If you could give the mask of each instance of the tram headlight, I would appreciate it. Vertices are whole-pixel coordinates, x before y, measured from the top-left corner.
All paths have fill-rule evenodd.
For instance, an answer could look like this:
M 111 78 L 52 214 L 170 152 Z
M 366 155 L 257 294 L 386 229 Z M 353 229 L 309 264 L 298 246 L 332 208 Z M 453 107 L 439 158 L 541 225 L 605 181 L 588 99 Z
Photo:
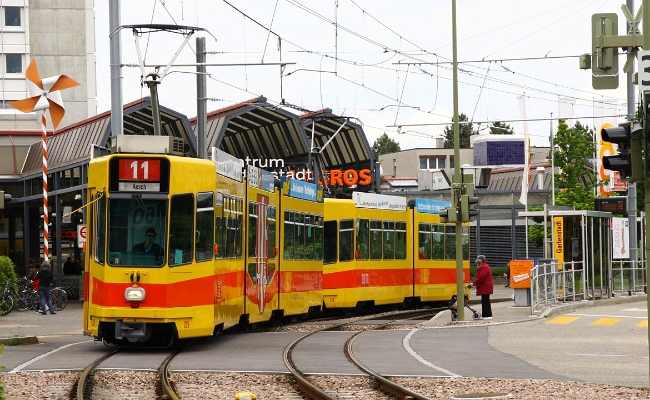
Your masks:
M 126 300 L 132 302 L 140 302 L 144 300 L 146 296 L 146 293 L 144 289 L 140 287 L 128 287 L 125 291 L 124 295 Z

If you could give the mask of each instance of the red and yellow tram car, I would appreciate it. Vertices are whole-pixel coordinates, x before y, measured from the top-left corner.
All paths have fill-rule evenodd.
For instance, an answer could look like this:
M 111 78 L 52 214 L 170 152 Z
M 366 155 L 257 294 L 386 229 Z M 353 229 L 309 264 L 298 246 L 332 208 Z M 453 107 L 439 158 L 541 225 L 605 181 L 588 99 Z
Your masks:
M 153 137 L 119 136 L 117 146 L 124 153 L 95 158 L 89 163 L 88 180 L 88 197 L 92 202 L 88 218 L 84 300 L 84 332 L 108 343 L 133 343 L 146 342 L 153 346 L 168 346 L 176 339 L 213 335 L 216 323 L 215 302 L 219 295 L 214 262 L 214 228 L 216 176 L 214 162 L 165 154 L 168 150 L 174 148 L 173 137 Z M 239 311 L 232 309 L 233 317 Z
M 447 301 L 457 293 L 456 260 L 456 224 L 445 224 L 440 221 L 439 210 L 450 206 L 450 203 L 441 201 L 421 199 L 415 199 L 408 204 L 411 212 L 414 236 L 413 240 L 414 280 L 414 298 L 421 303 Z M 470 283 L 469 258 L 469 224 L 463 224 L 461 232 L 462 238 L 463 270 L 464 284 Z
M 418 200 L 407 205 L 404 197 L 354 192 L 351 199 L 325 199 L 325 244 L 323 298 L 325 308 L 353 308 L 363 310 L 382 305 L 401 305 L 410 306 L 426 302 L 437 302 L 448 301 L 456 292 L 455 225 L 441 223 L 437 211 L 440 205 L 433 201 Z M 469 283 L 469 226 L 463 226 L 463 263 L 464 281 Z
M 325 308 L 352 308 L 365 309 L 374 306 L 390 304 L 399 304 L 410 299 L 413 294 L 413 254 L 407 241 L 413 234 L 409 211 L 404 197 L 355 192 L 352 200 L 338 199 L 325 199 L 325 247 L 323 297 Z
M 323 259 L 323 217 L 324 209 L 322 188 L 314 184 L 298 180 L 286 179 L 282 183 L 281 206 L 281 212 L 278 216 L 280 224 L 281 249 L 280 274 L 281 278 L 280 295 L 280 306 L 283 316 L 306 315 L 312 315 L 321 311 L 322 303 Z

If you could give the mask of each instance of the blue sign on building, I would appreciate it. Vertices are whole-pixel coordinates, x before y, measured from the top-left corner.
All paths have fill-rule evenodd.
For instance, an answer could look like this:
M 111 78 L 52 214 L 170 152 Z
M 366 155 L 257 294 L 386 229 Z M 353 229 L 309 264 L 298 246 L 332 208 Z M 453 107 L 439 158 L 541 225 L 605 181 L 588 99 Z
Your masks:
M 451 203 L 446 201 L 431 200 L 423 199 L 415 199 L 415 207 L 416 211 L 422 213 L 439 214 L 440 211 L 445 209 L 451 207 Z

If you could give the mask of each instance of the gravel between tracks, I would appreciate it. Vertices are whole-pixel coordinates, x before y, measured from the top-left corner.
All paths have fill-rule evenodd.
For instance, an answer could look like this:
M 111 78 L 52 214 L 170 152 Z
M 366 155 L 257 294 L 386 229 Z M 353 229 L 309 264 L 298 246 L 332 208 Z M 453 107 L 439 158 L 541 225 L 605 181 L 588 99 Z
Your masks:
M 575 400 L 648 399 L 650 394 L 649 388 L 635 388 L 585 383 L 570 381 L 490 379 L 460 378 L 395 378 L 397 382 L 433 399 L 449 399 L 464 394 L 489 393 L 510 394 L 509 399 L 542 400 Z M 260 375 L 248 373 L 202 373 L 184 372 L 171 374 L 181 399 L 223 400 L 234 399 L 234 394 L 243 391 L 249 391 L 255 394 L 259 400 L 284 400 L 301 398 L 291 385 L 292 380 L 289 375 Z M 80 372 L 40 372 L 28 373 L 0 374 L 5 390 L 6 400 L 67 400 L 69 393 L 79 376 Z M 155 399 L 152 387 L 155 373 L 147 371 L 102 370 L 95 377 L 95 390 L 93 400 L 134 399 Z M 318 386 L 337 389 L 332 395 L 340 399 L 377 400 L 377 394 L 371 390 L 370 380 L 364 377 L 310 376 L 311 381 Z

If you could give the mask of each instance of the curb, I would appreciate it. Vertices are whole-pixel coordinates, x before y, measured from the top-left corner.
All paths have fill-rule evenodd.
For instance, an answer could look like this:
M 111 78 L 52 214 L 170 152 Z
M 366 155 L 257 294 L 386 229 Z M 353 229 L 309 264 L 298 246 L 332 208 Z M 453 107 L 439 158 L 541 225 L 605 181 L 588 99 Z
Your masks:
M 29 345 L 38 344 L 38 340 L 37 336 L 15 336 L 17 337 L 5 338 L 0 338 L 0 345 L 8 346 Z
M 640 295 L 638 296 L 630 296 L 616 297 L 607 299 L 591 300 L 582 300 L 574 303 L 551 306 L 542 312 L 539 318 L 546 318 L 551 317 L 580 309 L 606 305 L 611 305 L 628 303 L 642 301 L 647 301 L 647 295 Z

